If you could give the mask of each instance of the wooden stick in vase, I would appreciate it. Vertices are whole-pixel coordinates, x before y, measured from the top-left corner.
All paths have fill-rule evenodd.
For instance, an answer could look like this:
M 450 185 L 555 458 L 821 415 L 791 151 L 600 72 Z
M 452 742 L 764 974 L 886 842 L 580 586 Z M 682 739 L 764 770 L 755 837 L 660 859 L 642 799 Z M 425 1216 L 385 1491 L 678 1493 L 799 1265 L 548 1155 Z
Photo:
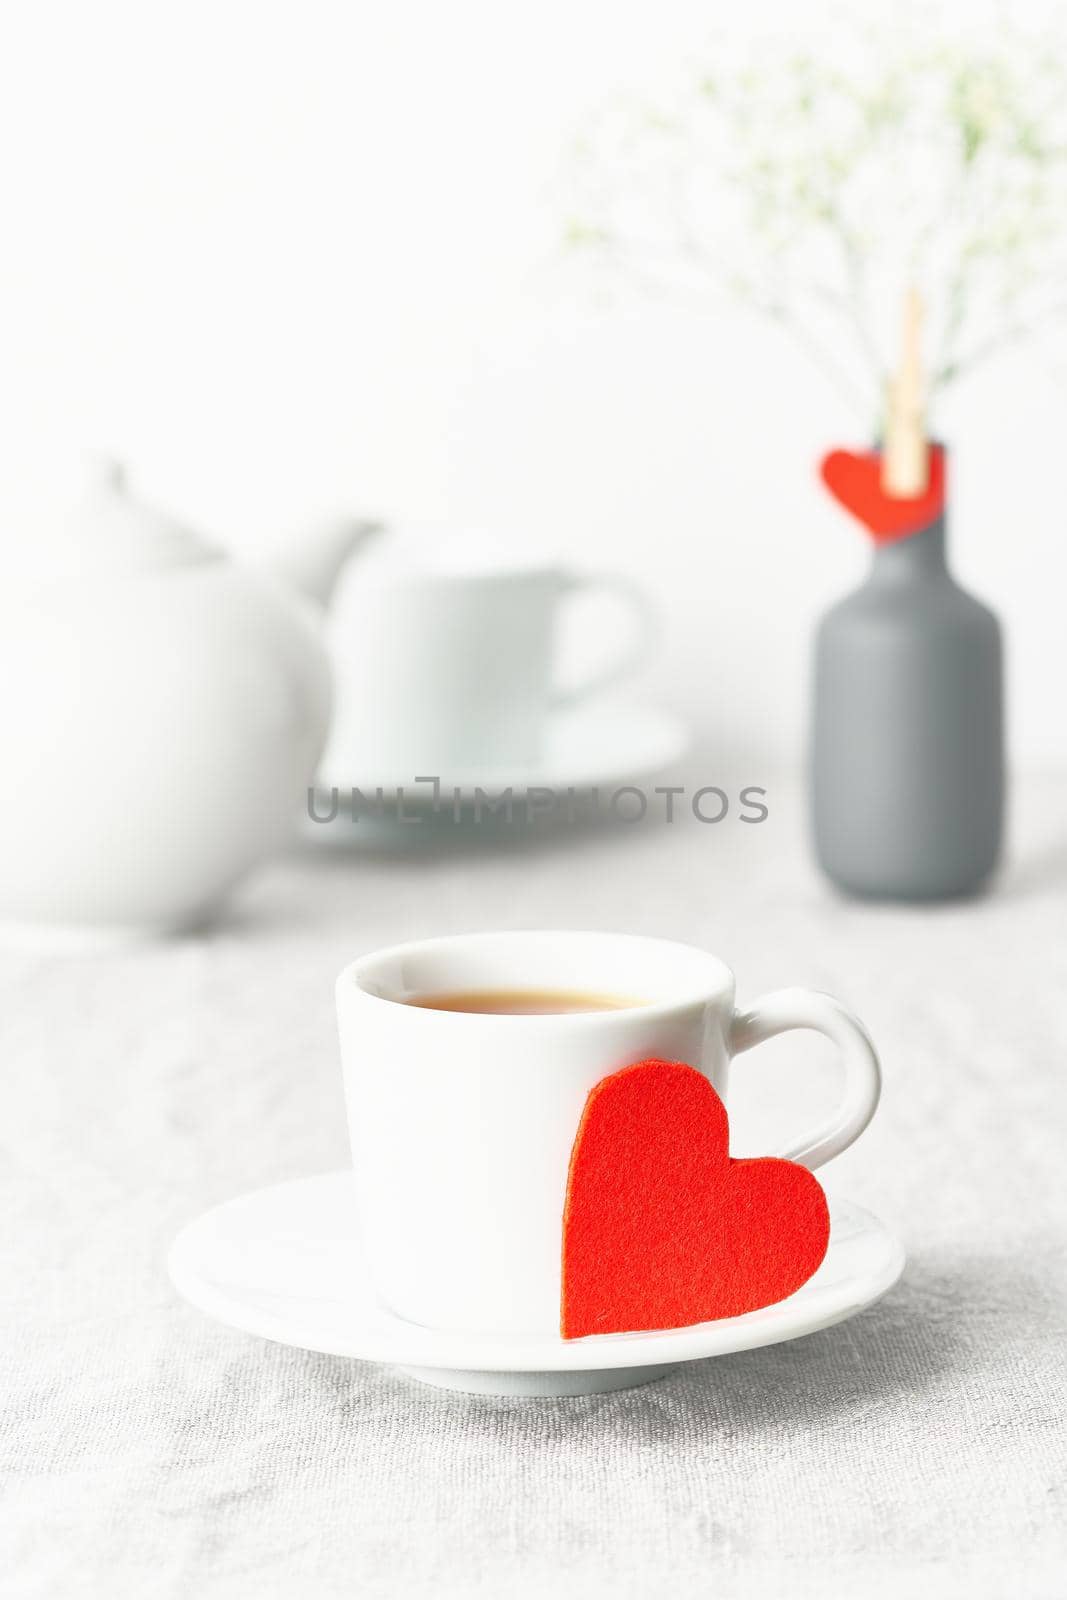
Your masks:
M 929 477 L 929 454 L 925 423 L 924 388 L 921 360 L 922 301 L 917 289 L 910 288 L 905 299 L 901 360 L 897 371 L 888 383 L 886 423 L 882 456 L 881 487 L 890 498 L 915 498 L 925 492 Z

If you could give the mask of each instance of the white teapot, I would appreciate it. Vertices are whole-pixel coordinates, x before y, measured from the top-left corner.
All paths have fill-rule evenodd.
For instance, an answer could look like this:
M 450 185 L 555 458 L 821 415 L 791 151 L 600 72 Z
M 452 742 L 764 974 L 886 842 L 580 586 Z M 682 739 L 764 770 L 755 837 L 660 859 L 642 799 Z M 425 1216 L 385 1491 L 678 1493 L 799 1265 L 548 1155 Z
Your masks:
M 212 546 L 129 495 L 120 466 L 104 462 L 81 494 L 17 531 L 18 571 L 0 574 L 0 742 L 5 764 L 0 789 L 0 923 L 48 933 L 132 935 L 176 930 L 203 922 L 233 885 L 281 844 L 295 821 L 325 740 L 330 704 L 329 671 L 313 607 L 270 577 L 244 570 Z M 355 525 L 306 539 L 289 568 L 321 595 L 359 532 Z

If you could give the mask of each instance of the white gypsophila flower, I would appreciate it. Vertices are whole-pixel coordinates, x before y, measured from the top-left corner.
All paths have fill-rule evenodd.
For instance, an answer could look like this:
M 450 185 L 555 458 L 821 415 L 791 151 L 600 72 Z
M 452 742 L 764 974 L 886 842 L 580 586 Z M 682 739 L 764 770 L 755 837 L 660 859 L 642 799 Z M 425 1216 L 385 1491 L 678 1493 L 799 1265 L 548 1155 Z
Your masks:
M 754 62 L 732 61 L 724 50 L 678 92 L 653 105 L 624 101 L 605 109 L 580 140 L 572 162 L 569 241 L 617 281 L 705 303 L 709 294 L 727 292 L 774 319 L 802 341 L 870 420 L 876 420 L 897 344 L 901 299 L 907 286 L 917 285 L 927 306 L 927 357 L 934 394 L 1012 339 L 1067 308 L 1067 84 L 1063 50 L 1047 37 L 1002 29 L 992 38 L 936 40 L 926 28 L 897 26 L 885 31 L 855 30 L 842 34 L 832 58 L 778 45 L 765 47 Z

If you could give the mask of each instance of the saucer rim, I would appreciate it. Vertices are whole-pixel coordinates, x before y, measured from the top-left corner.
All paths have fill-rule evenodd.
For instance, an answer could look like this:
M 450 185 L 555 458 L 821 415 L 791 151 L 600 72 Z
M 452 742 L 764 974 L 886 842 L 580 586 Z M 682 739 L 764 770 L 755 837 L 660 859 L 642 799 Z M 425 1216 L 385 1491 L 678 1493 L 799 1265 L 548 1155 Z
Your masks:
M 552 709 L 548 715 L 549 726 L 565 721 L 594 721 L 603 726 L 635 720 L 643 737 L 636 740 L 629 726 L 630 743 L 618 740 L 619 755 L 609 760 L 595 761 L 570 774 L 555 764 L 551 756 L 524 766 L 517 763 L 461 768 L 438 774 L 446 809 L 452 802 L 453 791 L 459 791 L 460 800 L 473 800 L 476 788 L 484 791 L 510 788 L 529 789 L 548 783 L 555 787 L 591 788 L 601 784 L 654 774 L 673 765 L 687 754 L 693 744 L 693 731 L 688 721 L 670 708 L 642 699 L 608 700 Z M 360 772 L 330 774 L 324 767 L 316 774 L 312 785 L 317 800 L 334 788 L 344 792 L 353 786 L 370 795 L 380 786 L 386 793 L 403 786 L 406 807 L 431 809 L 431 800 L 409 790 L 416 776 L 412 773 Z
M 430 1369 L 494 1372 L 577 1372 L 671 1364 L 742 1352 L 806 1336 L 852 1317 L 881 1299 L 899 1280 L 907 1260 L 902 1242 L 894 1230 L 866 1208 L 830 1195 L 831 1237 L 827 1261 L 846 1224 L 877 1236 L 882 1249 L 877 1264 L 833 1288 L 805 1285 L 788 1299 L 738 1317 L 672 1329 L 598 1335 L 570 1341 L 548 1334 L 495 1334 L 473 1331 L 432 1329 L 413 1324 L 380 1307 L 383 1325 L 356 1327 L 341 1336 L 294 1334 L 292 1314 L 276 1317 L 211 1281 L 200 1264 L 211 1233 L 224 1213 L 250 1209 L 283 1191 L 320 1189 L 335 1207 L 339 1188 L 352 1182 L 350 1168 L 258 1188 L 234 1197 L 201 1213 L 181 1230 L 170 1247 L 166 1266 L 176 1291 L 201 1312 L 226 1325 L 279 1344 L 352 1359 Z

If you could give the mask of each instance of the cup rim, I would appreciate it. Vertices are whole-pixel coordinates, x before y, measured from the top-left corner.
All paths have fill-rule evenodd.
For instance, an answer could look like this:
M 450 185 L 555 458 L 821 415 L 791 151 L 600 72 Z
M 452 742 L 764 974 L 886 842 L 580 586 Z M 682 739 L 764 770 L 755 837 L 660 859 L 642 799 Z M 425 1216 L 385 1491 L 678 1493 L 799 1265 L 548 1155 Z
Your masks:
M 527 550 L 502 542 L 499 538 L 471 527 L 469 540 L 456 543 L 452 536 L 456 530 L 427 523 L 397 526 L 358 567 L 360 592 L 369 584 L 375 589 L 425 583 L 438 584 L 551 578 L 564 583 L 577 570 L 563 549 Z
M 440 1019 L 444 1026 L 507 1027 L 520 1023 L 548 1030 L 554 1027 L 594 1027 L 626 1017 L 651 1017 L 673 1013 L 684 1007 L 724 1000 L 733 1003 L 734 973 L 723 961 L 702 947 L 656 936 L 580 929 L 519 929 L 445 935 L 398 943 L 366 953 L 345 964 L 336 981 L 338 999 L 388 1007 L 423 1027 L 427 1018 Z M 642 946 L 662 961 L 673 953 L 688 966 L 690 976 L 673 992 L 623 1008 L 576 1012 L 506 1013 L 449 1011 L 409 1005 L 401 998 L 366 987 L 375 973 L 403 961 L 413 961 L 449 950 L 475 949 L 480 945 L 521 944 L 522 940 L 614 943 L 634 956 Z M 575 975 L 574 988 L 584 987 L 579 973 Z M 691 975 L 700 970 L 700 981 Z

